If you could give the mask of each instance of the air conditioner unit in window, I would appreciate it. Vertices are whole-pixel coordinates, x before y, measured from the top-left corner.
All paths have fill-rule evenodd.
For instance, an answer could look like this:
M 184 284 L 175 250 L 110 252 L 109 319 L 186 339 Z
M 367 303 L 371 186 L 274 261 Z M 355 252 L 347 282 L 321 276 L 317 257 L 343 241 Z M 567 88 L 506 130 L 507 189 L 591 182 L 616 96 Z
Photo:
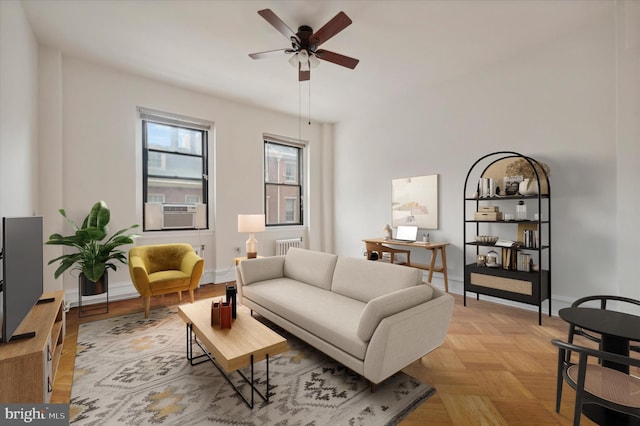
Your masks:
M 168 229 L 203 229 L 207 227 L 206 212 L 206 204 L 174 204 L 152 203 L 145 203 L 145 231 Z
M 192 228 L 196 228 L 196 217 L 197 209 L 195 204 L 163 204 L 162 209 L 162 229 L 169 229 Z

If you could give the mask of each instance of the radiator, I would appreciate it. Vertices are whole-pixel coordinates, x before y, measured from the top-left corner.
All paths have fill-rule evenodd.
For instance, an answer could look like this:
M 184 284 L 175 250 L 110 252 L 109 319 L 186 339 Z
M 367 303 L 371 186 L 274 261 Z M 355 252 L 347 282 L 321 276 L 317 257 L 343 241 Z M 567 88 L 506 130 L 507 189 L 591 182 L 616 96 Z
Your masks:
M 275 241 L 276 245 L 276 249 L 275 251 L 276 255 L 285 255 L 289 249 L 289 248 L 293 247 L 302 248 L 302 238 L 293 238 L 291 239 L 283 239 Z

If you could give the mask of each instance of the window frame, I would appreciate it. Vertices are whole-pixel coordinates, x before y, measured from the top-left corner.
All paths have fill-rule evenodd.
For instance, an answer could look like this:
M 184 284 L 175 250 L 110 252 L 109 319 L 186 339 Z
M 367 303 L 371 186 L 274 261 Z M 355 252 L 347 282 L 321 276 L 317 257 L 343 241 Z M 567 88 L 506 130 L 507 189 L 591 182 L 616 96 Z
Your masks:
M 175 176 L 169 178 L 181 181 L 199 182 L 202 188 L 201 202 L 205 207 L 205 214 L 206 226 L 202 228 L 193 227 L 162 229 L 153 229 L 153 231 L 177 231 L 210 229 L 208 209 L 209 211 L 209 168 L 208 149 L 209 135 L 212 123 L 205 120 L 193 119 L 175 114 L 161 112 L 138 107 L 142 132 L 142 201 L 143 223 L 146 224 L 146 205 L 149 194 L 149 178 L 158 177 L 166 180 L 168 176 L 149 174 L 149 154 L 154 153 L 175 155 L 182 157 L 200 158 L 201 170 L 200 179 Z M 178 149 L 170 150 L 148 148 L 148 135 L 147 122 L 192 131 L 201 132 L 201 154 L 195 154 L 182 151 Z M 165 164 L 166 159 L 162 159 L 161 163 Z M 144 227 L 142 231 L 151 231 Z M 167 204 L 166 200 L 161 204 Z
M 304 165 L 305 153 L 307 145 L 304 141 L 286 139 L 286 138 L 263 135 L 263 164 L 264 168 L 263 179 L 263 199 L 265 218 L 265 226 L 268 228 L 274 228 L 286 226 L 303 226 L 305 222 L 304 208 L 305 194 L 304 190 L 305 178 L 305 169 Z M 282 146 L 297 149 L 297 161 L 298 183 L 292 183 L 287 174 L 281 183 L 275 182 L 268 182 L 268 175 L 269 169 L 268 165 L 267 148 L 269 144 Z M 270 186 L 293 187 L 297 188 L 299 201 L 297 210 L 299 221 L 286 221 L 275 223 L 270 222 L 268 211 L 269 201 L 272 197 L 269 194 L 268 189 Z M 289 198 L 297 198 L 285 196 L 284 199 Z

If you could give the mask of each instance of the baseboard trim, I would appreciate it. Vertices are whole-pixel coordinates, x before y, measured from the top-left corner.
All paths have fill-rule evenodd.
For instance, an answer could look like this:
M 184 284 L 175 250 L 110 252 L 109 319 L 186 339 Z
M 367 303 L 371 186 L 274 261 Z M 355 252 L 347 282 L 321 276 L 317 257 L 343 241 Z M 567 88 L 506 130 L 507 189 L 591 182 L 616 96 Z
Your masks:
M 132 299 L 141 297 L 130 280 L 123 282 L 109 283 L 108 297 L 110 302 L 115 301 Z M 205 271 L 200 281 L 199 286 L 212 283 L 221 283 L 235 281 L 235 267 L 232 271 L 228 270 L 224 270 L 220 272 L 216 271 Z M 76 287 L 72 289 L 65 289 L 65 305 L 66 309 L 79 306 L 79 289 Z M 83 307 L 91 305 L 105 303 L 107 299 L 107 293 L 103 293 L 95 296 L 83 296 L 82 301 Z

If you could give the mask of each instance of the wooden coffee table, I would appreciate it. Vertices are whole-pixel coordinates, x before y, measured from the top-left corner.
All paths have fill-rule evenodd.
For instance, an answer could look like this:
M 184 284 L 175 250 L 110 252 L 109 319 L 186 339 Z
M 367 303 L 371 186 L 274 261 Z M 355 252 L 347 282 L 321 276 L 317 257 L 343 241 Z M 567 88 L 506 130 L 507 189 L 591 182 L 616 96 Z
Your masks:
M 250 408 L 254 406 L 254 391 L 265 401 L 269 401 L 269 356 L 284 352 L 288 349 L 286 339 L 255 319 L 248 313 L 241 309 L 237 309 L 237 317 L 233 322 L 231 329 L 221 329 L 217 326 L 211 327 L 211 303 L 215 299 L 211 298 L 177 307 L 179 314 L 186 324 L 187 341 L 186 346 L 187 358 L 193 366 L 209 361 L 213 363 Z M 256 388 L 254 381 L 254 364 L 262 360 L 266 360 L 266 391 L 264 395 Z M 229 374 L 235 371 L 251 386 L 251 392 L 250 399 L 244 396 L 230 378 Z M 205 354 L 193 357 L 193 343 L 200 347 Z M 247 366 L 251 366 L 250 379 L 239 370 Z M 207 358 L 200 361 L 195 361 L 202 358 Z

